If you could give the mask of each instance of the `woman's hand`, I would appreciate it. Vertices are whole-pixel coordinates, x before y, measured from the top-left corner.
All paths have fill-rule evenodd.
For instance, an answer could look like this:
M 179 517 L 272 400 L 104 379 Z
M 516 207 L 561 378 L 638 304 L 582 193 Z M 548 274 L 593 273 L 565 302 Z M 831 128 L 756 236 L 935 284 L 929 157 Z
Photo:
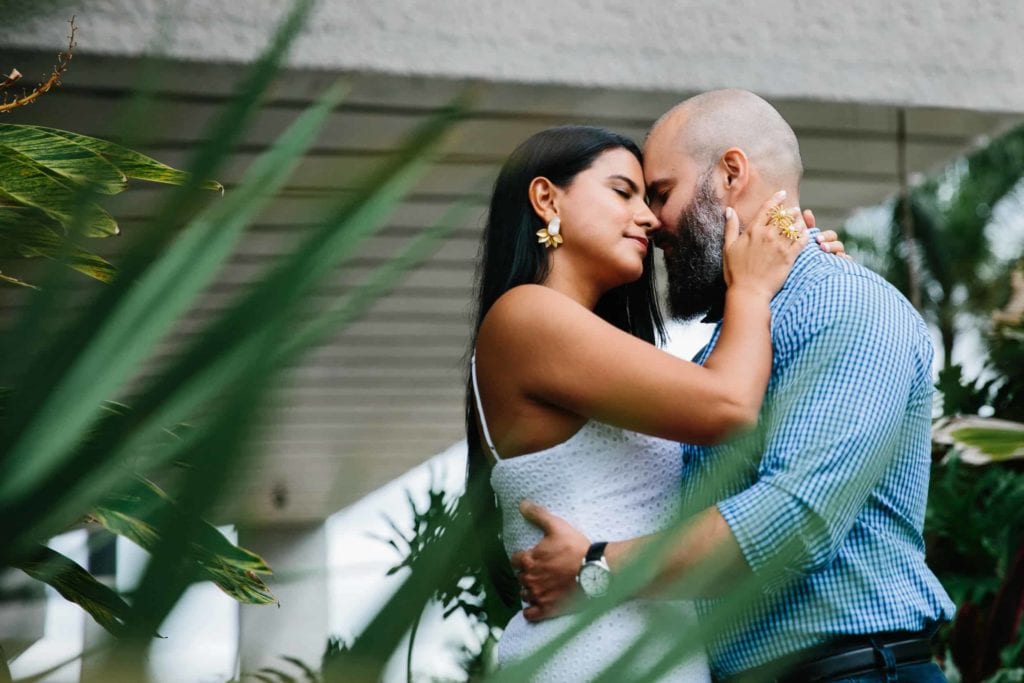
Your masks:
M 770 298 L 781 288 L 794 261 L 808 239 L 803 217 L 799 208 L 788 209 L 786 213 L 792 221 L 792 226 L 800 236 L 794 240 L 784 236 L 771 217 L 772 211 L 784 201 L 786 192 L 781 190 L 764 203 L 751 223 L 740 233 L 739 218 L 730 206 L 726 211 L 725 241 L 723 252 L 723 270 L 726 283 L 730 288 L 739 287 L 759 290 Z
M 833 230 L 823 230 L 816 236 L 816 240 L 822 251 L 850 260 L 852 260 L 850 256 L 845 252 L 845 248 L 843 242 L 839 240 L 837 232 Z M 811 209 L 806 209 L 802 212 L 805 224 L 809 230 L 816 227 L 816 220 Z

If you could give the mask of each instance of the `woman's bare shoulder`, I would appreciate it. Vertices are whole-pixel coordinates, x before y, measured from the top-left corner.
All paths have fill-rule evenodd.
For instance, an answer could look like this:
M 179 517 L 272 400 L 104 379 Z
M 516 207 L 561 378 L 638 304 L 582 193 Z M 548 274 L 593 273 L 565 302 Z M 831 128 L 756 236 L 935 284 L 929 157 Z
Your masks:
M 486 327 L 502 329 L 509 327 L 518 328 L 543 329 L 564 320 L 566 316 L 574 317 L 582 315 L 596 317 L 593 313 L 569 297 L 551 288 L 536 284 L 527 284 L 514 287 L 503 294 L 492 306 L 486 315 L 481 326 L 481 333 Z
M 512 361 L 565 342 L 567 335 L 594 322 L 600 323 L 604 322 L 591 311 L 564 294 L 543 285 L 528 284 L 517 286 L 504 293 L 491 307 L 481 324 L 477 341 L 477 349 Z

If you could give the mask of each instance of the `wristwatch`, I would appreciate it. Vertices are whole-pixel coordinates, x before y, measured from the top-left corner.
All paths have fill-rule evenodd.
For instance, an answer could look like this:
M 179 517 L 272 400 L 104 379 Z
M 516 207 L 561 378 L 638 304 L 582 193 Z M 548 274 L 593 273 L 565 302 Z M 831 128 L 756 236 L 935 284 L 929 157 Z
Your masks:
M 591 544 L 581 564 L 577 577 L 577 581 L 584 594 L 589 598 L 594 598 L 602 596 L 608 591 L 611 581 L 611 575 L 610 568 L 604 555 L 607 542 L 599 542 Z

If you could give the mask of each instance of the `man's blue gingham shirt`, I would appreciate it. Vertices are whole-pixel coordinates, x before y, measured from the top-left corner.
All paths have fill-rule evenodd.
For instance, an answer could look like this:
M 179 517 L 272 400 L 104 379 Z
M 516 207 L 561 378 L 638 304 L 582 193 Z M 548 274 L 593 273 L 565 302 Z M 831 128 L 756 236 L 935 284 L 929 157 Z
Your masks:
M 763 596 L 710 647 L 714 674 L 725 677 L 839 636 L 894 631 L 920 631 L 952 618 L 955 607 L 925 562 L 922 534 L 931 459 L 932 345 L 925 323 L 898 291 L 866 268 L 822 252 L 812 239 L 799 256 L 786 283 L 772 302 L 773 368 L 757 431 L 717 447 L 682 446 L 684 499 L 700 506 L 716 502 L 753 571 L 767 581 Z M 716 341 L 721 326 L 695 360 L 703 363 Z M 702 600 L 698 606 L 703 615 L 714 609 L 715 600 Z

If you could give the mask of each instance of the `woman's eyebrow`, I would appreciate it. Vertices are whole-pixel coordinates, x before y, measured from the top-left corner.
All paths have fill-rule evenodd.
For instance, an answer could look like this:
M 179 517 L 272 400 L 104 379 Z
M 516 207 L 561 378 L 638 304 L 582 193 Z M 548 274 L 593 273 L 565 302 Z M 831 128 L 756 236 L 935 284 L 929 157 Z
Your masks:
M 623 175 L 614 174 L 608 177 L 610 179 L 615 179 L 620 180 L 626 183 L 634 194 L 639 192 L 639 188 L 633 180 Z

